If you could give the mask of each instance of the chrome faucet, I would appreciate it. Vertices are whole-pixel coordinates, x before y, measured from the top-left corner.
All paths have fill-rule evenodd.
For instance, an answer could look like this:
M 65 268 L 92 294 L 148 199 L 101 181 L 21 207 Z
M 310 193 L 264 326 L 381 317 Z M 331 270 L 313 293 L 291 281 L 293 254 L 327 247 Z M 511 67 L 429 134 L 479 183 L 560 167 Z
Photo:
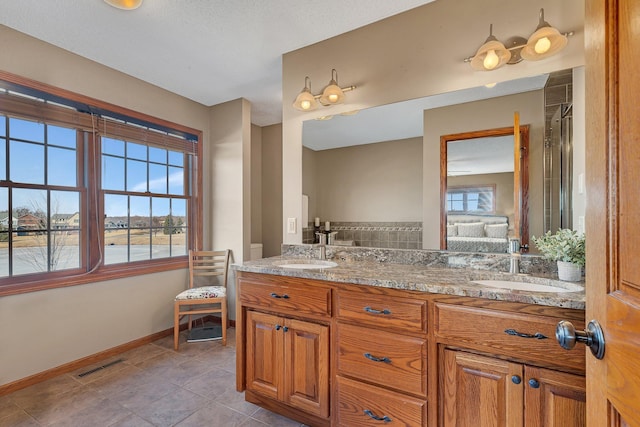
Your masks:
M 326 234 L 321 232 L 317 232 L 316 234 L 318 237 L 319 241 L 319 245 L 318 245 L 320 250 L 319 259 L 324 260 L 326 260 L 326 244 L 327 236 Z
M 521 247 L 519 238 L 509 238 L 509 245 L 508 250 L 511 255 L 510 260 L 510 264 L 509 273 L 514 274 L 520 274 L 520 268 L 519 264 L 521 256 L 520 251 Z

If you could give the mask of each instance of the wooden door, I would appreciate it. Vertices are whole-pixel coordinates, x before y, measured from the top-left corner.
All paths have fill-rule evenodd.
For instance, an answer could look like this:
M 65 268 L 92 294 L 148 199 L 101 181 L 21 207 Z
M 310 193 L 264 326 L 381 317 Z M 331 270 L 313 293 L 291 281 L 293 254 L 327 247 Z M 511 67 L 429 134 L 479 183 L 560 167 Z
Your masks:
M 283 319 L 279 317 L 254 311 L 247 311 L 246 316 L 246 388 L 260 393 L 274 399 L 282 399 L 281 394 L 283 378 L 283 335 L 282 331 Z
M 444 350 L 441 383 L 443 387 L 441 414 L 441 424 L 445 427 L 466 426 L 489 427 L 517 427 L 523 425 L 523 365 L 517 364 L 494 358 L 476 355 L 460 351 Z
M 324 325 L 290 319 L 286 319 L 284 333 L 284 368 L 285 374 L 284 401 L 292 406 L 321 417 L 329 417 L 329 327 Z
M 640 260 L 640 187 L 640 80 L 637 75 L 640 68 L 640 2 L 636 0 L 586 1 L 585 25 L 587 116 L 586 142 L 587 212 L 586 218 L 587 254 L 587 320 L 596 319 L 603 327 L 606 344 L 604 358 L 599 361 L 587 354 L 587 423 L 588 427 L 615 426 L 640 426 Z
M 525 366 L 524 377 L 524 388 L 525 392 L 524 399 L 525 427 L 584 427 L 586 423 L 586 400 L 585 377 L 546 369 Z

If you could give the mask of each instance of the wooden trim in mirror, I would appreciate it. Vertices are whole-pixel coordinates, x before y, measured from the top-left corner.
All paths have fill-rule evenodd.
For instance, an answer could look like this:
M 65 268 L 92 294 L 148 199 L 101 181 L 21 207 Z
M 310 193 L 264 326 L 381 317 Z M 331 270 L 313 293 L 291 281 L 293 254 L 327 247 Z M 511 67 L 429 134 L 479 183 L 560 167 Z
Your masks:
M 456 141 L 487 137 L 493 137 L 514 135 L 514 127 L 505 127 L 492 129 L 446 135 L 440 136 L 440 247 L 443 251 L 447 249 L 447 232 L 446 228 L 447 220 L 447 203 L 446 199 L 447 189 L 447 146 L 450 141 Z M 519 125 L 520 147 L 520 167 L 519 189 L 514 181 L 514 195 L 519 191 L 521 203 L 514 199 L 514 216 L 520 211 L 516 224 L 520 223 L 520 237 L 524 252 L 527 250 L 529 241 L 528 218 L 529 169 L 528 164 L 529 142 L 529 125 Z

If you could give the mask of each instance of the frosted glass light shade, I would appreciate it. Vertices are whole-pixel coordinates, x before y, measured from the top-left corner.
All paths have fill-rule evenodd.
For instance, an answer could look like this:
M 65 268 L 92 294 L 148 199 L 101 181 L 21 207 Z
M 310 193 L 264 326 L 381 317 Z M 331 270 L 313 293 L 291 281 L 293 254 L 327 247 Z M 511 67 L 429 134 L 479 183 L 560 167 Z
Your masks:
M 343 90 L 338 86 L 336 80 L 331 80 L 328 86 L 324 90 L 322 95 L 319 101 L 324 105 L 330 105 L 339 104 L 343 102 L 345 97 Z
M 521 55 L 524 59 L 534 61 L 544 59 L 556 54 L 566 47 L 568 40 L 566 36 L 553 27 L 546 26 L 536 30 L 529 38 L 526 45 L 521 51 Z
M 143 0 L 104 0 L 106 3 L 114 7 L 125 10 L 133 10 L 138 8 L 142 4 Z
M 471 61 L 471 65 L 475 70 L 484 71 L 494 70 L 502 66 L 508 62 L 511 57 L 511 52 L 500 42 L 491 36 L 479 49 Z
M 311 111 L 317 108 L 317 102 L 314 96 L 310 91 L 309 87 L 305 87 L 296 98 L 293 104 L 293 107 L 301 111 Z

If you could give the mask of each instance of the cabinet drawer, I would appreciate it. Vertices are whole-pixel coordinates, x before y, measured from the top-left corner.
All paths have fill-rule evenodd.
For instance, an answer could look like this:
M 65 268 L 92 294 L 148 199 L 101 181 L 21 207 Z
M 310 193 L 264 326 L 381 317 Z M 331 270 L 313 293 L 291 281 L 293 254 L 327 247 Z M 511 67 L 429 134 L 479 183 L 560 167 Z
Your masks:
M 372 382 L 401 391 L 426 396 L 426 369 L 427 353 L 426 340 L 414 337 L 404 336 L 393 333 L 349 325 L 339 324 L 338 329 L 338 371 L 343 374 Z
M 405 331 L 412 331 L 421 332 L 426 331 L 427 317 L 427 301 L 391 297 L 378 295 L 372 295 L 349 292 L 337 292 L 337 315 L 339 319 L 351 320 L 380 327 L 388 327 L 401 329 Z
M 352 427 L 377 425 L 392 426 L 413 426 L 420 427 L 426 425 L 426 418 L 427 412 L 426 401 L 421 400 L 338 376 L 337 381 L 337 425 L 343 427 Z
M 552 365 L 569 367 L 581 371 L 585 371 L 585 352 L 583 347 L 568 351 L 560 347 L 555 338 L 555 329 L 559 319 L 552 317 L 529 315 L 496 311 L 479 308 L 436 303 L 436 336 L 443 338 L 448 342 L 452 340 L 492 353 L 505 355 L 527 361 L 536 362 L 545 362 Z M 575 322 L 576 329 L 584 329 L 584 322 Z
M 324 316 L 331 316 L 331 288 L 311 286 L 301 286 L 285 282 L 279 283 L 266 283 L 256 282 L 249 279 L 239 278 L 238 281 L 240 290 L 239 297 L 242 304 L 257 307 L 262 307 L 281 312 L 287 312 L 293 314 L 302 314 Z

